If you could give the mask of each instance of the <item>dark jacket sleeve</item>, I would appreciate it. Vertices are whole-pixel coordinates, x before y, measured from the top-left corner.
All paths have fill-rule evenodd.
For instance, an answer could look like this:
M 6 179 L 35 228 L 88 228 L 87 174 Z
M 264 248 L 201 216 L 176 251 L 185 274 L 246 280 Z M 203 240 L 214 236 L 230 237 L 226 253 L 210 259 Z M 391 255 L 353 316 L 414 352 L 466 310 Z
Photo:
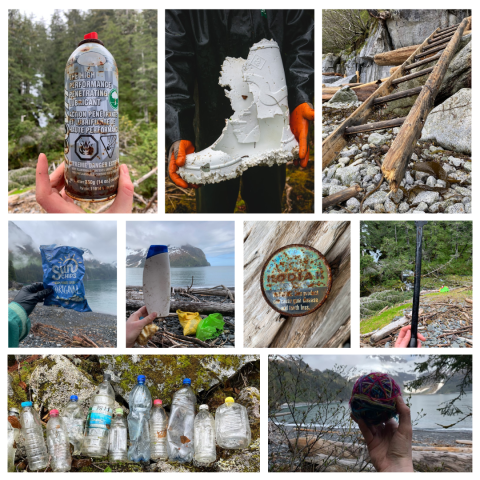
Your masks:
M 313 103 L 314 87 L 314 23 L 312 11 L 296 10 L 291 10 L 286 13 L 285 20 L 285 40 L 283 56 L 288 92 L 289 109 L 291 113 L 298 105 L 304 103 Z
M 193 98 L 196 71 L 195 52 L 191 39 L 192 35 L 188 10 L 166 10 L 165 15 L 166 80 L 165 93 L 166 103 L 165 122 L 166 148 L 169 149 L 172 143 L 178 140 L 189 140 L 195 144 L 193 124 L 195 112 L 195 106 Z

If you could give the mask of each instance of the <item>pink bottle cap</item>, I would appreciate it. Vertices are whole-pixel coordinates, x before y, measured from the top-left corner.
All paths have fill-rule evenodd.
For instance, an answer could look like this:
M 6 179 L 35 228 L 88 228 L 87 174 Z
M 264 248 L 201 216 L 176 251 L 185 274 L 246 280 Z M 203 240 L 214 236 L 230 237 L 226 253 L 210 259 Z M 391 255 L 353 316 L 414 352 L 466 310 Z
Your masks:
M 59 411 L 55 409 L 53 409 L 49 412 L 50 414 L 50 416 L 57 416 L 59 415 Z
M 153 405 L 160 405 L 162 404 L 162 400 L 158 399 L 155 399 L 153 403 L 155 404 Z

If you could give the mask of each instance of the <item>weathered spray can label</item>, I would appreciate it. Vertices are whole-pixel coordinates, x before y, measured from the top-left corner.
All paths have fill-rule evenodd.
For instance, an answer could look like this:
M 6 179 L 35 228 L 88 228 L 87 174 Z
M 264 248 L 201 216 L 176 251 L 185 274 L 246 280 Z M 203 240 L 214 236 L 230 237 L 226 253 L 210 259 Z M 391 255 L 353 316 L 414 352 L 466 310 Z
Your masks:
M 315 311 L 325 302 L 331 289 L 332 279 L 330 267 L 325 257 L 317 250 L 309 246 L 296 244 L 286 246 L 274 252 L 265 263 L 261 275 L 261 287 L 263 296 L 272 309 L 287 316 L 301 316 L 309 314 Z
M 65 191 L 71 197 L 78 200 L 93 201 L 104 201 L 116 196 L 119 174 L 119 105 L 118 72 L 113 56 L 102 44 L 89 42 L 80 45 L 73 53 L 68 60 L 65 73 L 65 141 L 64 149 L 65 169 Z

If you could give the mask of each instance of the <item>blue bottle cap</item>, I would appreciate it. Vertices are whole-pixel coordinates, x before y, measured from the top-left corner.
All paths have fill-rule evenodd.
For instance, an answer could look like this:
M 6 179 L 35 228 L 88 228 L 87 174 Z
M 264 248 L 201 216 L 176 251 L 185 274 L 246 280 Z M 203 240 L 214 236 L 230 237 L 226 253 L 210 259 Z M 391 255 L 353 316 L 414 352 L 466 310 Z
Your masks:
M 151 245 L 149 248 L 148 253 L 146 259 L 162 253 L 168 253 L 168 247 L 165 245 Z
M 186 377 L 183 381 L 183 384 L 186 385 L 191 385 L 191 379 L 187 378 Z
M 140 384 L 144 384 L 145 383 L 146 377 L 143 375 L 139 375 L 137 378 L 137 382 Z
M 30 407 L 34 404 L 32 402 L 28 401 L 26 402 L 22 402 L 21 404 L 22 408 L 29 407 Z
M 70 395 L 70 400 L 74 402 L 77 402 L 78 400 L 78 396 L 76 395 L 72 395 L 71 397 Z

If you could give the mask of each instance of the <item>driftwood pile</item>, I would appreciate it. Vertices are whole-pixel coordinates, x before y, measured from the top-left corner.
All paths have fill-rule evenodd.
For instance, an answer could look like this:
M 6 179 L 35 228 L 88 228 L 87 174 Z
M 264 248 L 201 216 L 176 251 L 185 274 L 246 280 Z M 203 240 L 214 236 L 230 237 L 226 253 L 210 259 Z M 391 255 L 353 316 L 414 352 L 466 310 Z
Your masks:
M 367 448 L 361 443 L 352 443 L 321 439 L 311 436 L 290 439 L 290 449 L 300 451 L 308 451 L 308 455 L 305 459 L 305 463 L 320 464 L 329 464 L 343 467 L 348 471 L 375 471 L 370 462 Z M 412 446 L 412 454 L 413 464 L 416 471 L 432 471 L 437 470 L 455 472 L 467 472 L 472 471 L 472 461 L 473 451 L 471 441 L 456 440 L 457 443 L 468 445 L 467 447 Z
M 211 313 L 220 313 L 223 315 L 234 315 L 235 311 L 235 293 L 234 289 L 230 289 L 223 285 L 219 285 L 214 287 L 173 287 L 171 292 L 172 296 L 176 294 L 187 297 L 189 301 L 171 301 L 169 317 L 179 317 L 175 310 L 198 312 L 203 319 Z M 226 342 L 219 337 L 206 341 L 202 341 L 193 336 L 187 336 L 168 331 L 164 322 L 157 324 L 160 328 L 152 338 L 147 343 L 143 348 L 222 348 Z M 142 288 L 135 286 L 127 286 L 126 289 L 127 294 L 126 305 L 127 312 L 139 310 L 144 305 Z M 226 297 L 222 302 L 209 302 L 199 296 Z M 235 331 L 235 325 L 224 318 L 225 327 L 229 327 L 230 330 Z M 229 300 L 232 303 L 225 303 Z
M 427 326 L 433 320 L 440 320 L 443 316 L 448 317 L 456 317 L 466 322 L 465 326 L 460 328 L 454 327 L 448 329 L 444 329 L 442 334 L 437 336 L 438 339 L 450 340 L 446 343 L 439 343 L 430 347 L 440 347 L 438 348 L 451 347 L 451 339 L 458 339 L 464 341 L 468 348 L 473 348 L 473 340 L 463 337 L 467 333 L 473 334 L 473 318 L 472 307 L 473 301 L 470 299 L 465 299 L 465 303 L 461 302 L 454 303 L 436 302 L 429 303 L 425 306 L 432 307 L 447 307 L 444 311 L 435 310 L 425 314 L 421 308 L 419 314 L 418 332 L 428 337 Z M 376 347 L 382 347 L 389 341 L 393 347 L 398 337 L 399 330 L 404 326 L 410 324 L 412 316 L 408 314 L 380 329 L 360 335 L 360 339 L 361 347 L 367 348 Z
M 48 325 L 40 323 L 35 323 L 31 329 L 31 333 L 51 341 L 62 343 L 62 347 L 85 348 L 111 348 L 112 346 L 108 342 L 97 340 L 95 342 L 90 338 L 83 334 L 78 333 L 74 333 L 70 336 L 67 331 Z

